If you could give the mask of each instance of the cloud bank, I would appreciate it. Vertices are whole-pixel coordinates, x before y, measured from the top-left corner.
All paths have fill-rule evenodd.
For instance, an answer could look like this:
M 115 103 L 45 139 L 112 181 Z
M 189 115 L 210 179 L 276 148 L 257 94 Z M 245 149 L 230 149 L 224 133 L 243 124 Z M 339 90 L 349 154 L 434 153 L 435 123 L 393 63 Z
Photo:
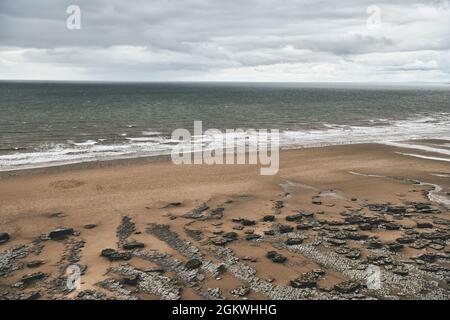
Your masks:
M 421 81 L 450 82 L 450 6 L 448 0 L 409 1 L 350 0 L 346 1 L 318 0 L 136 0 L 129 1 L 109 0 L 76 0 L 64 1 L 44 0 L 1 0 L 0 5 L 0 79 L 55 80 L 170 81 L 283 81 L 396 82 Z M 78 5 L 81 10 L 81 30 L 71 30 L 66 27 L 66 8 L 71 5 Z

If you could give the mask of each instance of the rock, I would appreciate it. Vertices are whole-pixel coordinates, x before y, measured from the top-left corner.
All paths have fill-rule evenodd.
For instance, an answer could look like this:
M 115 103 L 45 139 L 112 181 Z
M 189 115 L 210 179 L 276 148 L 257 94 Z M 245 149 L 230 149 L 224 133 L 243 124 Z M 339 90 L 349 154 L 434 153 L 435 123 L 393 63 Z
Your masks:
M 294 229 L 292 226 L 284 225 L 279 225 L 279 231 L 281 234 L 288 233 L 292 232 Z
M 271 222 L 275 221 L 275 216 L 271 215 L 267 215 L 263 217 L 263 221 L 266 222 Z
M 10 239 L 10 235 L 8 233 L 2 232 L 0 234 L 0 244 L 2 244 L 8 242 Z
M 145 247 L 145 244 L 140 242 L 131 242 L 123 244 L 122 248 L 125 250 L 131 250 L 143 248 Z
M 83 226 L 85 227 L 83 228 L 88 229 L 93 229 L 97 227 L 97 225 L 95 224 L 88 224 Z
M 365 231 L 369 231 L 373 229 L 371 228 L 373 228 L 371 224 L 367 223 L 363 223 L 359 225 L 360 230 Z
M 231 240 L 227 238 L 219 237 L 221 238 L 217 238 L 211 239 L 211 243 L 217 246 L 223 246 L 233 240 Z
M 407 237 L 401 237 L 396 239 L 397 242 L 403 244 L 409 244 L 415 242 L 415 237 L 411 237 L 405 236 Z
M 209 206 L 205 203 L 204 203 L 199 206 L 200 207 L 195 208 L 191 211 L 181 216 L 184 218 L 189 219 L 199 219 L 203 217 L 203 212 L 209 209 Z
M 417 228 L 424 229 L 431 229 L 433 228 L 433 224 L 425 222 L 418 222 L 417 224 Z
M 244 229 L 244 226 L 240 225 L 236 225 L 231 228 L 234 230 L 239 230 L 239 231 Z
M 383 247 L 383 243 L 379 240 L 372 240 L 367 243 L 367 248 L 372 249 L 381 249 Z
M 203 234 L 201 230 L 196 229 L 192 229 L 185 226 L 184 229 L 185 232 L 188 236 L 197 241 L 201 241 L 203 238 Z
M 403 245 L 399 243 L 390 243 L 387 245 L 389 250 L 393 252 L 398 252 L 404 248 L 404 245 Z
M 248 234 L 250 235 L 246 235 L 245 239 L 248 241 L 256 240 L 261 238 L 263 236 L 256 234 Z
M 322 202 L 320 197 L 313 197 L 312 200 L 312 204 L 317 205 L 322 205 Z
M 107 298 L 105 294 L 97 291 L 91 290 L 85 290 L 78 293 L 76 299 L 79 300 L 107 300 Z
M 403 276 L 407 276 L 409 273 L 409 272 L 406 268 L 402 267 L 399 267 L 395 268 L 392 272 L 399 275 Z
M 337 246 L 341 246 L 346 244 L 346 242 L 347 241 L 338 239 L 330 238 L 326 240 L 328 241 L 327 242 L 331 244 L 332 245 Z
M 162 207 L 163 209 L 167 208 L 171 208 L 178 207 L 182 206 L 182 203 L 180 202 L 172 202 L 170 203 L 169 203 L 163 207 Z
M 246 226 L 252 226 L 256 224 L 256 221 L 252 220 L 244 219 L 243 218 L 240 222 L 241 225 Z
M 311 218 L 315 215 L 313 214 L 315 213 L 311 212 L 302 211 L 301 213 L 303 217 L 307 218 Z
M 286 243 L 286 245 L 290 246 L 302 244 L 304 240 L 301 238 L 288 238 L 285 243 Z
M 226 233 L 222 236 L 225 238 L 232 240 L 237 240 L 238 238 L 238 234 L 235 232 L 229 232 L 227 233 Z
M 202 262 L 200 260 L 196 259 L 192 259 L 188 261 L 187 261 L 185 265 L 187 269 L 197 269 L 201 267 L 202 266 Z
M 353 250 L 352 250 L 348 253 L 346 255 L 347 258 L 355 260 L 359 258 L 361 256 L 361 252 L 359 250 L 355 249 Z
M 388 230 L 398 230 L 400 229 L 400 225 L 393 223 L 388 223 L 384 224 L 385 229 Z
M 272 236 L 275 235 L 275 231 L 271 229 L 272 230 L 266 230 L 264 231 L 264 235 Z
M 295 288 L 315 288 L 320 277 L 321 276 L 314 272 L 307 272 L 302 274 L 299 278 L 290 281 L 290 285 Z
M 33 260 L 35 261 L 31 261 L 26 264 L 28 268 L 35 268 L 39 267 L 44 264 L 44 261 L 42 260 Z
M 74 229 L 72 228 L 61 228 L 51 231 L 48 235 L 48 237 L 52 240 L 57 240 L 62 239 L 69 236 L 73 235 L 74 231 Z
M 135 286 L 137 285 L 139 280 L 139 276 L 137 275 L 128 275 L 123 277 L 123 283 L 130 286 Z
M 243 232 L 246 234 L 254 234 L 255 232 L 255 230 L 253 229 L 247 229 Z
M 209 214 L 209 218 L 213 219 L 217 219 L 219 220 L 223 218 L 224 214 L 224 208 L 216 208 L 212 210 L 211 211 Z
M 361 288 L 361 286 L 359 283 L 352 281 L 346 281 L 335 285 L 334 288 L 334 290 L 340 293 L 347 294 L 353 293 Z
M 275 251 L 271 251 L 267 253 L 266 257 L 270 259 L 272 262 L 277 263 L 284 263 L 287 259 L 286 257 L 282 255 Z
M 33 282 L 37 281 L 42 280 L 48 277 L 48 274 L 41 272 L 35 272 L 37 273 L 28 274 L 24 275 L 20 280 L 25 286 Z
M 303 217 L 301 213 L 293 215 L 290 215 L 285 218 L 287 220 L 285 221 L 293 222 L 300 221 Z
M 297 230 L 308 230 L 313 228 L 315 226 L 311 223 L 300 223 L 302 224 L 298 224 L 296 227 Z
M 431 263 L 436 261 L 437 260 L 437 256 L 435 254 L 431 253 L 425 253 L 421 255 L 416 257 L 416 259 L 419 259 L 423 261 Z
M 108 249 L 110 248 L 102 250 L 101 255 L 102 256 L 110 260 L 111 261 L 122 261 L 130 260 L 132 256 L 131 255 L 130 253 L 126 252 L 119 252 L 113 249 Z
M 236 297 L 243 297 L 249 294 L 251 289 L 248 287 L 242 286 L 237 288 L 236 288 L 230 291 L 231 294 Z
M 440 251 L 438 250 L 442 250 L 446 247 L 443 245 L 433 243 L 429 245 L 429 249 L 430 248 Z

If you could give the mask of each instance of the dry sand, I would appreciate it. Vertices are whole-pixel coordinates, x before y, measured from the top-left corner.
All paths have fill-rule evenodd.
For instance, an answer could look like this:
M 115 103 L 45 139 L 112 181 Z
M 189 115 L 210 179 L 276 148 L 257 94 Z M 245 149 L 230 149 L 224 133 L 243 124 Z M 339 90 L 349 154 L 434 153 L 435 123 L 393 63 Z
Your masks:
M 186 299 L 204 299 L 209 288 L 219 288 L 222 296 L 229 299 L 238 298 L 229 292 L 240 286 L 252 288 L 246 298 L 255 299 L 275 298 L 228 267 L 226 272 L 215 276 L 202 269 L 197 271 L 203 278 L 195 287 L 181 277 L 179 271 L 166 269 L 161 273 L 149 272 L 149 269 L 162 269 L 160 264 L 134 256 L 130 261 L 111 262 L 99 254 L 104 248 L 111 248 L 122 251 L 118 246 L 117 230 L 124 216 L 131 218 L 136 230 L 126 238 L 125 242 L 136 241 L 144 243 L 144 252 L 165 253 L 169 259 L 176 259 L 184 263 L 190 259 L 189 255 L 145 230 L 152 223 L 166 225 L 183 240 L 200 249 L 203 261 L 212 261 L 217 267 L 224 259 L 211 253 L 217 247 L 209 241 L 222 238 L 221 232 L 237 232 L 239 240 L 225 244 L 236 258 L 251 257 L 240 262 L 256 270 L 256 278 L 277 288 L 289 288 L 290 281 L 309 271 L 321 268 L 327 273 L 317 281 L 316 290 L 305 291 L 304 298 L 320 298 L 345 297 L 331 290 L 334 285 L 353 278 L 351 272 L 345 272 L 340 268 L 322 264 L 320 260 L 295 250 L 288 250 L 283 244 L 283 235 L 266 236 L 263 231 L 278 230 L 278 224 L 296 226 L 296 222 L 287 222 L 284 217 L 303 211 L 314 213 L 313 219 L 305 218 L 302 222 L 321 221 L 322 227 L 298 232 L 305 238 L 304 245 L 310 245 L 328 233 L 336 231 L 325 221 L 344 220 L 342 213 L 349 212 L 353 215 L 381 216 L 400 225 L 400 230 L 386 230 L 382 225 L 370 231 L 359 230 L 357 224 L 334 227 L 339 229 L 355 227 L 359 233 L 377 237 L 384 244 L 391 242 L 415 229 L 417 221 L 434 221 L 439 218 L 448 219 L 448 208 L 438 203 L 431 203 L 431 207 L 441 213 L 399 217 L 373 212 L 367 208 L 366 204 L 382 204 L 398 206 L 430 202 L 426 193 L 434 188 L 430 185 L 418 185 L 407 179 L 413 179 L 442 186 L 440 196 L 448 199 L 450 190 L 450 163 L 416 158 L 398 154 L 399 148 L 373 144 L 282 151 L 280 157 L 280 170 L 276 176 L 260 176 L 258 166 L 246 165 L 208 165 L 177 166 L 166 160 L 143 159 L 67 166 L 2 174 L 0 180 L 0 231 L 10 234 L 10 241 L 0 245 L 0 253 L 20 245 L 43 249 L 14 260 L 20 269 L 6 274 L 0 280 L 0 293 L 4 298 L 19 297 L 12 294 L 40 291 L 40 299 L 54 298 L 63 299 L 76 297 L 80 291 L 61 293 L 50 293 L 53 279 L 64 275 L 66 265 L 77 263 L 87 268 L 81 279 L 81 290 L 94 290 L 111 298 L 124 299 L 116 290 L 105 290 L 96 285 L 99 281 L 109 278 L 122 281 L 123 276 L 108 272 L 109 268 L 126 263 L 157 279 L 174 279 L 174 286 L 180 289 L 180 297 Z M 129 296 L 147 299 L 161 299 L 164 295 L 140 285 L 136 287 L 125 284 L 119 286 Z M 440 251 L 429 247 L 417 249 L 405 245 L 397 259 L 401 261 L 427 252 L 446 254 L 449 248 L 446 241 Z M 448 263 L 443 256 L 435 262 L 443 269 L 436 274 L 439 283 L 436 298 L 446 298 Z M 60 241 L 35 241 L 39 236 L 61 227 L 74 228 L 76 234 Z M 361 257 L 355 260 L 362 263 L 372 253 L 367 248 L 367 241 L 347 241 L 348 248 L 361 250 Z M 17 283 L 23 275 L 42 271 L 47 279 L 36 281 L 24 287 Z M 186 219 L 181 216 L 204 203 L 209 207 L 200 219 Z M 274 263 L 266 257 L 267 252 L 274 250 L 287 257 L 287 263 Z M 256 221 L 255 225 L 236 230 L 237 223 L 231 220 L 243 218 Z M 214 208 L 224 208 L 223 219 L 208 219 L 208 214 Z M 70 259 L 70 248 L 82 239 L 86 244 Z M 202 240 L 196 240 L 187 235 L 186 228 L 197 230 L 202 234 Z M 23 264 L 34 260 L 43 260 L 44 264 L 37 268 L 28 268 Z M 247 241 L 244 237 L 251 232 L 263 236 L 261 240 Z M 333 251 L 337 249 L 324 243 L 316 247 L 323 252 Z M 396 297 L 417 298 L 413 289 Z M 275 215 L 275 222 L 262 222 L 264 215 Z M 434 224 L 434 228 L 448 233 L 448 225 Z M 380 295 L 371 293 L 363 287 L 359 292 L 365 297 Z M 396 292 L 382 292 L 381 298 L 391 298 Z M 319 196 L 322 204 L 313 204 L 312 199 Z M 294 291 L 292 298 L 303 297 L 301 292 Z M 283 201 L 283 208 L 276 209 L 276 201 Z M 94 229 L 84 229 L 86 224 L 96 224 Z M 179 206 L 167 206 L 178 201 Z

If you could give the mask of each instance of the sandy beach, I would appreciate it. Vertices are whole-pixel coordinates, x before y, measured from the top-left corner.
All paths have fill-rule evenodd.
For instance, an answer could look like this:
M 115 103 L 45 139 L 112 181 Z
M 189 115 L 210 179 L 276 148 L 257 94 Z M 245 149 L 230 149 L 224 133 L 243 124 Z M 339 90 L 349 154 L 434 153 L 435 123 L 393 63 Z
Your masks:
M 450 222 L 448 205 L 450 188 L 450 162 L 407 156 L 411 152 L 400 147 L 375 144 L 363 144 L 281 151 L 280 170 L 276 176 L 261 176 L 256 165 L 192 165 L 177 166 L 167 159 L 143 159 L 73 165 L 24 171 L 3 172 L 0 177 L 0 233 L 8 234 L 0 247 L 0 297 L 6 299 L 326 299 L 449 299 L 448 285 Z M 67 279 L 69 266 L 77 266 L 81 272 L 81 288 L 67 289 Z M 369 266 L 376 266 L 381 273 L 381 286 L 368 288 L 366 271 Z M 426 141 L 442 145 L 449 141 Z M 444 156 L 421 152 L 427 156 Z

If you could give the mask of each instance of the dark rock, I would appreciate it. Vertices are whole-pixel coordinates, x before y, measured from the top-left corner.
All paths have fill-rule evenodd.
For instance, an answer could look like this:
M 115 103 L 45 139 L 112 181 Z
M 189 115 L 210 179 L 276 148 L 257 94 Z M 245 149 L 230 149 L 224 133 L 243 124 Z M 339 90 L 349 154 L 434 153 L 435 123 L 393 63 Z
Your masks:
M 182 206 L 182 203 L 180 202 L 172 202 L 168 204 L 163 207 L 163 209 L 167 208 L 171 208 L 178 207 Z
M 240 222 L 241 225 L 246 226 L 252 226 L 256 224 L 256 221 L 252 220 L 244 219 L 243 218 Z
M 424 229 L 431 229 L 433 228 L 433 224 L 424 222 L 418 222 L 417 224 L 417 228 Z
M 195 208 L 191 211 L 181 216 L 184 218 L 189 219 L 199 219 L 203 217 L 203 212 L 209 209 L 209 206 L 205 203 L 204 203 L 199 206 L 200 207 Z
M 416 258 L 429 263 L 435 262 L 437 260 L 437 256 L 435 254 L 431 253 L 425 253 L 417 257 Z
M 143 248 L 145 247 L 145 244 L 140 242 L 131 242 L 123 244 L 122 248 L 125 250 L 131 250 Z
M 372 224 L 368 223 L 363 223 L 359 225 L 360 230 L 364 231 L 368 231 L 372 230 L 373 226 L 372 228 Z
M 97 291 L 91 290 L 85 290 L 80 292 L 79 292 L 76 298 L 78 300 L 107 300 L 107 298 L 105 294 Z
M 255 234 L 248 234 L 250 235 L 246 235 L 245 239 L 248 241 L 256 240 L 261 238 L 261 235 Z
M 401 237 L 396 239 L 397 242 L 401 244 L 408 244 L 412 243 L 416 240 L 415 237 L 411 237 L 405 236 L 407 237 Z
M 315 215 L 313 214 L 315 213 L 311 212 L 302 211 L 301 213 L 303 217 L 307 218 L 311 218 Z
M 201 230 L 184 227 L 184 230 L 187 235 L 193 239 L 197 241 L 199 241 L 203 239 L 203 235 Z
M 393 252 L 398 252 L 404 248 L 404 245 L 403 245 L 399 243 L 389 243 L 388 245 L 388 249 Z
M 284 263 L 287 259 L 286 257 L 282 255 L 275 251 L 269 251 L 266 256 L 273 262 L 276 263 Z
M 303 217 L 303 216 L 300 212 L 299 214 L 291 215 L 290 215 L 285 218 L 287 220 L 285 221 L 293 222 L 300 221 Z
M 211 239 L 211 243 L 217 246 L 223 246 L 232 241 L 233 240 L 231 240 L 227 238 L 219 237 L 221 238 L 217 238 Z
M 286 245 L 290 246 L 302 244 L 304 240 L 301 238 L 290 238 L 288 239 L 287 239 L 285 243 L 286 243 Z
M 346 241 L 344 240 L 337 239 L 333 238 L 329 238 L 328 240 L 327 238 L 327 242 L 331 244 L 332 245 L 337 246 L 341 246 L 346 244 Z
M 348 253 L 346 255 L 347 258 L 355 260 L 359 258 L 361 256 L 361 252 L 359 250 L 355 249 L 353 250 L 352 250 Z
M 235 232 L 229 232 L 227 233 L 226 233 L 222 236 L 225 238 L 232 240 L 237 240 L 238 238 L 238 234 Z
M 264 233 L 264 235 L 272 236 L 275 235 L 275 231 L 273 230 L 265 230 Z
M 420 236 L 421 238 L 429 240 L 445 240 L 443 241 L 450 239 L 450 235 L 449 233 L 437 232 L 431 232 L 429 233 L 421 233 Z
M 212 210 L 211 211 L 209 214 L 209 218 L 213 219 L 217 219 L 219 220 L 223 218 L 224 214 L 224 208 L 216 208 Z
M 34 260 L 36 261 L 31 261 L 26 264 L 28 268 L 35 268 L 39 267 L 44 264 L 44 261 L 42 260 Z
M 307 272 L 302 274 L 299 278 L 290 281 L 290 285 L 295 288 L 315 288 L 320 277 L 317 273 L 313 272 Z
M 395 268 L 392 272 L 399 275 L 403 276 L 407 276 L 409 273 L 409 272 L 406 268 L 402 267 L 399 267 Z
M 48 235 L 48 237 L 52 240 L 57 240 L 62 239 L 69 236 L 73 235 L 74 231 L 74 229 L 72 228 L 61 228 L 51 231 Z
M 10 235 L 7 233 L 1 232 L 0 235 L 0 244 L 2 244 L 8 242 L 10 238 Z
M 335 285 L 334 288 L 334 290 L 340 293 L 347 294 L 353 293 L 361 288 L 361 286 L 359 283 L 352 281 L 346 281 Z
M 119 252 L 113 249 L 108 249 L 110 248 L 102 250 L 101 255 L 102 256 L 109 259 L 111 261 L 119 261 L 124 260 L 122 261 L 130 260 L 132 256 L 131 255 L 130 253 L 126 252 Z
M 401 206 L 397 207 L 386 207 L 385 211 L 388 213 L 393 214 L 403 215 L 406 214 L 406 208 Z
M 308 230 L 313 228 L 314 226 L 314 224 L 310 223 L 300 223 L 302 224 L 298 224 L 296 227 L 297 230 Z
M 383 244 L 381 241 L 377 240 L 372 240 L 368 242 L 368 248 L 371 249 L 378 249 L 382 248 Z
M 400 225 L 393 223 L 388 223 L 384 224 L 385 229 L 388 230 L 398 230 L 400 229 Z
M 86 229 L 93 229 L 97 227 L 97 225 L 95 224 L 88 224 L 83 227 Z
M 202 262 L 200 260 L 196 259 L 192 259 L 188 261 L 187 261 L 185 265 L 187 269 L 197 269 L 201 267 L 202 266 Z
M 271 222 L 275 221 L 275 216 L 271 215 L 267 215 L 263 217 L 263 221 L 266 222 Z
M 33 282 L 45 279 L 48 275 L 48 274 L 41 272 L 37 272 L 35 273 L 23 275 L 20 281 L 25 285 L 27 285 Z
M 294 228 L 294 227 L 287 225 L 279 225 L 279 231 L 281 234 L 293 232 Z
M 137 275 L 128 275 L 123 277 L 123 283 L 130 286 L 136 286 L 138 284 L 139 280 L 139 276 Z

